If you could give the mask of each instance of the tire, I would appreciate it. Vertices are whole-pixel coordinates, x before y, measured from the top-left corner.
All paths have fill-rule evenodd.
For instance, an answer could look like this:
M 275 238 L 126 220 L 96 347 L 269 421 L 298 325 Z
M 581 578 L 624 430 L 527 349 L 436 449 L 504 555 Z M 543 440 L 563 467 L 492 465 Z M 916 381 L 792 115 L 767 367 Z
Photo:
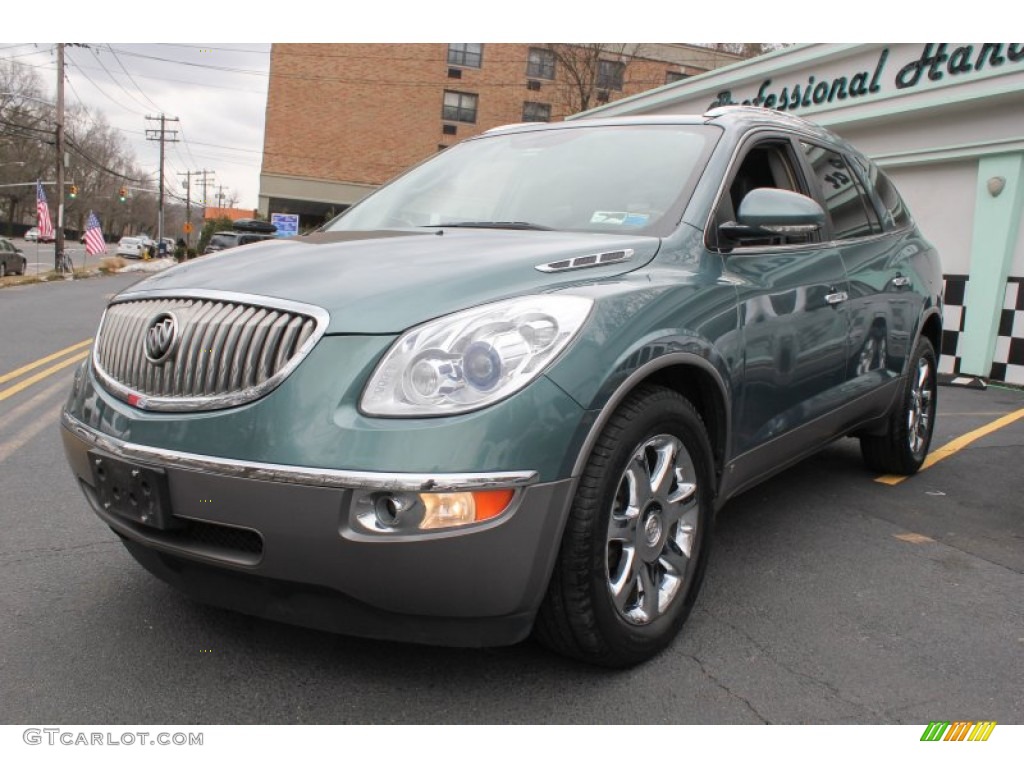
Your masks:
M 19 274 L 23 276 L 26 274 L 27 268 L 27 260 L 23 258 L 21 261 L 21 266 Z
M 865 435 L 860 437 L 862 457 L 867 467 L 873 471 L 892 474 L 911 475 L 918 471 L 926 458 L 933 435 L 937 401 L 936 354 L 928 338 L 921 337 L 915 346 L 901 394 L 895 408 L 889 417 L 886 434 L 877 436 Z
M 701 418 L 690 402 L 671 389 L 645 385 L 626 398 L 601 432 L 580 478 L 551 580 L 534 628 L 537 640 L 558 653 L 598 665 L 620 668 L 646 661 L 668 646 L 679 632 L 697 597 L 706 565 L 713 518 L 714 476 L 711 446 Z

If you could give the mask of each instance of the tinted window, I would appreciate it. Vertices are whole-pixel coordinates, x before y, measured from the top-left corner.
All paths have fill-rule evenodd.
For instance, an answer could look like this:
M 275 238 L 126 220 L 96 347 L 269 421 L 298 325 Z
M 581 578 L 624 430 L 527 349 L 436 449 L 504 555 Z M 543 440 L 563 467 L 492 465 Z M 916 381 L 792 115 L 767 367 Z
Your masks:
M 871 211 L 870 205 L 854 173 L 840 154 L 820 146 L 803 143 L 804 152 L 812 169 L 813 182 L 817 185 L 832 223 L 834 240 L 848 239 L 870 235 L 880 230 Z
M 889 178 L 872 163 L 869 167 L 869 180 L 873 187 L 885 210 L 886 224 L 896 229 L 910 224 L 910 214 L 905 204 Z

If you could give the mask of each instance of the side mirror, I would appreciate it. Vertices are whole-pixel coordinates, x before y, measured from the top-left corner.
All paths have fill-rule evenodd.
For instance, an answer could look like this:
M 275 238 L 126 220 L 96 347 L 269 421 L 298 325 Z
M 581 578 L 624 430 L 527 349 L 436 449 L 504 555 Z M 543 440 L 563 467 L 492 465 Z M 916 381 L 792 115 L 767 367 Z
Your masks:
M 822 228 L 825 223 L 825 212 L 817 202 L 802 194 L 775 188 L 758 188 L 749 192 L 740 203 L 737 222 L 726 222 L 719 227 L 721 234 L 730 239 L 742 242 L 747 239 L 762 239 L 766 237 L 810 234 Z

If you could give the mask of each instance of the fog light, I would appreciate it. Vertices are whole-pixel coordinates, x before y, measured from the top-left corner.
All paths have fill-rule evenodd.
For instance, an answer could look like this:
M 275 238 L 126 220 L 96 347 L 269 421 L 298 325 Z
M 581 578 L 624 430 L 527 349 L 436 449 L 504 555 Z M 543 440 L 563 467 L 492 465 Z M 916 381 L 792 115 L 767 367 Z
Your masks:
M 419 527 L 423 529 L 434 529 L 465 525 L 490 519 L 499 515 L 507 508 L 515 492 L 509 488 L 500 490 L 451 493 L 421 493 L 420 498 L 425 508 L 425 513 Z
M 396 494 L 387 493 L 378 495 L 374 501 L 374 512 L 379 525 L 386 528 L 393 528 L 401 525 L 404 521 L 406 513 L 416 505 L 416 499 L 415 495 L 402 493 Z

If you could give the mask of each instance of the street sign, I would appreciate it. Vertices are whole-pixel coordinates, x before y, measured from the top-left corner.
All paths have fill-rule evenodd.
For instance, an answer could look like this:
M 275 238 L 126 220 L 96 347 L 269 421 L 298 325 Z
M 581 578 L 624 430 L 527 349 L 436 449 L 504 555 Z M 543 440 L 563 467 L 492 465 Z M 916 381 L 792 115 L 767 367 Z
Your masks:
M 277 237 L 289 237 L 298 235 L 299 229 L 299 215 L 295 214 L 271 213 L 271 221 L 277 228 L 275 235 Z

